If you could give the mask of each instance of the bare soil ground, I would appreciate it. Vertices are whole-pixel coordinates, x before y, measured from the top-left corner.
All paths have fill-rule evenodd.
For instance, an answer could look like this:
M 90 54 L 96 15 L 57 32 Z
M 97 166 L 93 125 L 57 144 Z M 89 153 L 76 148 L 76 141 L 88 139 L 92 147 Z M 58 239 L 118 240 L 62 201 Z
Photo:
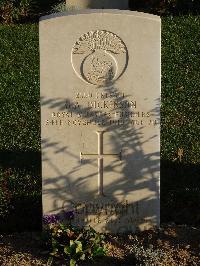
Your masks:
M 136 234 L 118 236 L 108 235 L 106 237 L 106 246 L 108 250 L 108 255 L 104 258 L 99 259 L 94 265 L 103 265 L 107 266 L 112 265 L 127 265 L 143 265 L 154 266 L 158 265 L 165 266 L 196 266 L 200 265 L 200 229 L 193 227 L 172 225 L 163 225 L 161 229 L 147 231 Z M 22 266 L 28 266 L 47 265 L 48 257 L 48 251 L 42 242 L 40 237 L 40 233 L 16 233 L 9 235 L 4 234 L 0 235 L 0 266 L 13 266 L 17 265 Z M 56 261 L 52 264 L 62 266 L 67 265 L 66 263 Z M 84 265 L 88 266 L 93 264 L 86 262 Z

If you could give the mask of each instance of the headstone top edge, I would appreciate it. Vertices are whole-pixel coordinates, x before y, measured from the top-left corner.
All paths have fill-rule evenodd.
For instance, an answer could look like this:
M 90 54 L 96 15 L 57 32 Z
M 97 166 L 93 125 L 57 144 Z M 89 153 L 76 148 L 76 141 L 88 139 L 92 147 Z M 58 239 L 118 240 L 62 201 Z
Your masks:
M 155 20 L 159 22 L 161 20 L 160 16 L 155 15 L 147 13 L 134 11 L 125 10 L 113 9 L 85 9 L 83 10 L 78 10 L 74 11 L 66 12 L 53 13 L 49 15 L 47 15 L 40 17 L 39 21 L 41 22 L 45 20 L 49 20 L 52 19 L 66 16 L 83 15 L 87 15 L 96 13 L 101 14 L 106 14 L 121 15 L 125 15 L 148 19 Z

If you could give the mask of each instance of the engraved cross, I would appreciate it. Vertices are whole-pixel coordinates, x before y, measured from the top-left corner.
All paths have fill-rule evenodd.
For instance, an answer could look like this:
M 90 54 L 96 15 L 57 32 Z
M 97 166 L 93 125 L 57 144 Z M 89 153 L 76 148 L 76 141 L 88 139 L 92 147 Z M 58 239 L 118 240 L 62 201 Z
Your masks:
M 103 164 L 105 156 L 106 157 L 117 157 L 121 162 L 122 157 L 122 153 L 121 151 L 117 154 L 104 154 L 103 149 L 103 133 L 104 135 L 105 131 L 97 131 L 98 139 L 98 153 L 96 154 L 88 154 L 80 152 L 80 160 L 83 161 L 81 160 L 85 157 L 97 157 L 98 161 L 98 194 L 102 196 L 104 195 L 103 190 L 103 180 L 104 164 Z

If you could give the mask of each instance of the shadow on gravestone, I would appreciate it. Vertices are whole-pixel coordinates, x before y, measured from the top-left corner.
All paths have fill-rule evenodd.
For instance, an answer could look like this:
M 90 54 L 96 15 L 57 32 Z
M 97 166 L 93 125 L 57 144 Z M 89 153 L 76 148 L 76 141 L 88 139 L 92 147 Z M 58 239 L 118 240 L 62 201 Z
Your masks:
M 156 112 L 158 105 L 160 82 L 160 19 L 147 14 L 132 13 L 127 11 L 99 11 L 95 10 L 67 15 L 63 13 L 45 17 L 41 19 L 40 28 L 41 74 L 41 98 L 43 178 L 43 210 L 45 215 L 53 214 L 64 211 L 76 211 L 73 223 L 81 226 L 90 225 L 98 231 L 119 232 L 127 231 L 144 230 L 159 224 L 159 128 L 155 126 L 157 121 Z M 133 23 L 133 30 L 126 32 L 123 26 L 128 23 Z M 83 23 L 76 19 L 80 16 Z M 71 23 L 76 30 L 71 30 Z M 139 27 L 145 30 L 140 33 Z M 121 24 L 120 17 L 124 20 Z
M 119 141 L 122 148 L 122 159 L 123 157 L 123 147 L 127 146 L 131 149 L 123 162 L 122 171 L 122 176 L 120 180 L 114 181 L 104 188 L 105 192 L 109 190 L 109 201 L 114 202 L 116 208 L 118 200 L 115 194 L 124 195 L 124 200 L 129 193 L 139 190 L 147 189 L 158 194 L 154 197 L 148 197 L 138 201 L 135 206 L 129 204 L 122 210 L 119 208 L 117 212 L 115 208 L 115 218 L 107 222 L 105 229 L 109 231 L 114 226 L 117 224 L 120 232 L 131 231 L 123 222 L 123 216 L 127 211 L 133 214 L 134 218 L 129 217 L 129 224 L 136 222 L 136 224 L 143 223 L 142 219 L 140 223 L 140 215 L 139 210 L 141 205 L 146 207 L 158 205 L 157 200 L 159 197 L 159 187 L 157 183 L 157 178 L 155 173 L 159 171 L 159 152 L 151 153 L 145 155 L 142 149 L 143 140 L 142 139 L 142 134 L 140 131 L 143 126 L 138 128 L 133 126 L 130 118 L 127 118 L 122 126 L 116 127 L 116 125 L 112 125 L 107 128 L 103 125 L 103 131 L 109 130 L 112 134 L 110 137 L 114 147 L 114 150 L 119 150 Z M 98 171 L 94 172 L 89 175 L 82 176 L 77 180 L 73 182 L 71 176 L 74 172 L 78 172 L 80 168 L 84 167 L 88 163 L 93 164 L 98 170 L 97 158 L 93 159 L 86 159 L 84 164 L 80 164 L 80 158 L 77 154 L 73 154 L 68 150 L 67 139 L 66 140 L 66 146 L 61 147 L 58 142 L 51 142 L 47 139 L 42 141 L 42 146 L 44 159 L 48 162 L 49 166 L 54 168 L 57 173 L 57 177 L 45 181 L 44 186 L 50 183 L 55 184 L 62 179 L 65 183 L 67 187 L 78 187 L 83 184 L 85 180 L 89 178 L 92 181 L 97 179 Z M 66 155 L 71 156 L 77 160 L 77 165 L 64 175 L 59 171 L 59 167 L 53 164 L 44 149 L 50 146 L 54 149 L 54 153 L 58 153 L 62 152 L 64 157 Z M 61 106 L 73 104 L 70 100 L 64 100 L 60 98 L 46 100 L 42 97 L 41 102 L 42 106 L 47 105 L 49 109 L 57 108 L 58 111 L 71 111 Z M 56 212 L 56 202 L 58 198 L 65 202 L 65 198 L 62 190 L 58 186 L 51 190 L 44 189 L 42 193 L 46 194 L 50 193 L 54 198 L 54 207 Z M 117 166 L 121 163 L 117 157 L 109 165 L 104 166 L 104 173 L 112 172 L 114 177 L 117 170 Z M 69 191 L 73 194 L 72 205 L 77 200 L 77 193 L 79 198 L 88 193 L 87 187 L 81 189 L 75 192 Z M 119 92 L 114 83 L 113 84 L 103 88 L 104 92 L 108 92 L 117 95 Z M 79 106 L 79 109 L 72 110 L 77 116 L 80 112 L 84 114 L 90 112 L 92 108 Z M 159 113 L 160 99 L 157 99 L 155 104 L 156 108 L 150 111 L 155 117 L 159 117 Z M 145 217 L 146 220 L 153 224 L 157 224 L 160 218 L 156 212 L 155 215 L 151 217 Z M 78 212 L 84 215 L 87 211 L 85 207 L 80 204 L 78 207 Z M 101 211 L 100 209 L 96 210 L 90 208 L 90 215 L 98 215 Z M 101 114 L 99 118 L 104 120 L 106 125 L 110 118 L 110 117 Z M 128 95 L 117 99 L 123 104 L 126 102 Z M 89 193 L 91 200 L 95 198 L 96 194 L 96 189 L 92 193 L 90 189 Z M 144 180 L 145 173 L 151 176 L 151 180 Z M 125 110 L 118 108 L 111 110 L 115 112 L 122 112 Z M 132 172 L 131 177 L 127 178 L 125 177 L 130 175 L 130 168 L 127 166 L 132 165 Z M 93 116 L 86 118 L 92 121 L 96 118 Z M 151 139 L 147 139 L 146 141 L 150 141 L 158 135 L 154 135 Z M 112 215 L 113 210 L 108 210 L 108 214 Z M 87 224 L 85 223 L 81 223 L 81 227 Z M 134 220 L 136 216 L 138 220 Z

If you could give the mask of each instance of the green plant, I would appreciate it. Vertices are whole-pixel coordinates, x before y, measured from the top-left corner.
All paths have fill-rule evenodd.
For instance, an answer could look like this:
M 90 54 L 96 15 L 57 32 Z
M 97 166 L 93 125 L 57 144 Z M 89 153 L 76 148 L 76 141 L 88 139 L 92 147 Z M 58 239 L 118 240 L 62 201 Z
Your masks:
M 62 3 L 59 3 L 53 6 L 51 12 L 54 12 L 52 13 L 57 12 L 63 12 L 67 11 L 66 7 L 66 3 L 64 2 L 60 2 Z
M 34 1 L 30 0 L 22 0 L 18 1 L 14 0 L 3 0 L 0 4 L 0 16 L 2 21 L 7 24 L 15 22 L 19 22 L 18 21 L 28 17 L 30 12 L 32 3 Z
M 2 22 L 5 24 L 22 23 L 20 22 L 34 21 L 40 17 L 41 16 L 46 14 L 50 11 L 52 6 L 56 6 L 54 5 L 60 1 L 58 0 L 42 0 L 44 1 L 36 0 L 0 0 L 0 22 Z M 64 3 L 62 4 L 56 4 L 60 7 L 62 5 L 64 9 L 65 5 Z
M 79 9 L 79 7 L 77 6 L 72 5 L 68 4 L 65 3 L 67 2 L 63 2 L 59 3 L 53 6 L 51 12 L 71 12 Z
M 102 234 L 98 233 L 93 229 L 91 227 L 86 229 L 82 229 L 74 227 L 71 225 L 67 225 L 60 223 L 49 224 L 46 231 L 49 246 L 52 251 L 51 251 L 49 260 L 49 264 L 51 264 L 55 258 L 62 261 L 69 263 L 70 266 L 78 265 L 79 262 L 89 260 L 93 260 L 97 258 L 106 254 L 106 250 L 104 246 L 104 237 Z

